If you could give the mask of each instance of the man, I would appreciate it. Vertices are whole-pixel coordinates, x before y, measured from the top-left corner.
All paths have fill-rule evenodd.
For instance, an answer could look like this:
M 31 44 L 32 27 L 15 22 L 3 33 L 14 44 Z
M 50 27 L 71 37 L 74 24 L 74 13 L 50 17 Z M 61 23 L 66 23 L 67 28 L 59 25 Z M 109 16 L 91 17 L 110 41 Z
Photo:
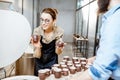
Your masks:
M 119 32 L 120 28 L 120 0 L 98 0 L 98 4 L 99 10 L 98 8 L 98 13 L 104 13 L 102 19 L 102 23 L 100 35 L 101 35 L 100 42 L 96 57 L 95 57 L 88 59 L 88 62 L 93 61 L 94 58 L 94 60 L 93 65 L 87 70 L 79 76 L 78 80 L 108 80 L 111 76 L 111 78 L 116 80 L 120 80 L 120 30 Z

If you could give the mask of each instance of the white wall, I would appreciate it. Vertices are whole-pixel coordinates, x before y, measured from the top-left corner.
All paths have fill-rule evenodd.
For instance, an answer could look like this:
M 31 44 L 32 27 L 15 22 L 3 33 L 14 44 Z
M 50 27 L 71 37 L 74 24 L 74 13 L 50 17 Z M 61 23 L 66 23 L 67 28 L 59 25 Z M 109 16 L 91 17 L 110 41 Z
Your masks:
M 37 10 L 38 12 L 37 8 L 38 10 L 37 6 L 38 8 L 37 4 L 38 0 L 24 0 L 23 5 L 23 15 L 26 16 L 26 17 L 30 23 L 32 30 L 33 30 L 35 26 L 36 28 L 37 24 Z
M 40 6 L 39 4 L 40 11 L 40 13 L 42 9 L 47 7 L 56 8 L 58 11 L 57 25 L 63 28 L 64 30 L 64 41 L 67 42 L 72 42 L 73 40 L 72 36 L 74 31 L 75 23 L 75 16 L 76 4 L 76 0 L 40 0 Z
M 35 26 L 36 28 L 37 24 L 37 17 L 38 7 L 37 9 L 38 5 L 37 2 L 38 4 L 38 0 L 14 0 L 14 4 L 13 2 L 15 10 L 18 12 L 19 12 L 25 16 L 29 22 L 31 26 L 32 31 L 33 30 Z M 23 2 L 22 3 L 22 1 L 23 1 Z

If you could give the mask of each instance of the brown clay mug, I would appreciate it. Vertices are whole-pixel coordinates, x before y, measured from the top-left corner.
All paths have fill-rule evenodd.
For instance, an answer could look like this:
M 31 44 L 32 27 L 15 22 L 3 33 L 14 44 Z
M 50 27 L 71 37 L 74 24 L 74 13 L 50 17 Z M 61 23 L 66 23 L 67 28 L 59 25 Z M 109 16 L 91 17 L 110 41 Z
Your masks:
M 80 63 L 83 62 L 87 62 L 87 59 L 83 57 L 81 58 L 80 59 Z
M 76 72 L 76 68 L 73 66 L 72 66 L 68 69 L 70 69 L 70 74 L 75 74 Z
M 63 68 L 62 71 L 62 75 L 64 76 L 68 76 L 69 74 L 69 69 L 65 68 Z
M 81 71 L 81 64 L 76 64 L 76 71 L 79 72 Z
M 33 41 L 33 43 L 37 43 L 39 39 L 39 36 L 37 35 L 32 35 Z
M 57 78 L 61 78 L 62 74 L 61 76 L 62 70 L 60 68 L 56 68 L 55 70 L 54 68 L 54 77 Z
M 46 70 L 42 69 L 40 70 L 38 70 L 38 76 L 40 80 L 45 80 L 47 75 L 46 74 Z
M 72 59 L 73 63 L 77 61 L 78 61 L 78 57 L 72 57 Z
M 51 70 L 50 69 L 46 69 L 45 68 L 47 77 L 50 76 L 51 72 Z
M 68 56 L 63 56 L 63 60 L 69 61 L 70 59 L 70 57 Z

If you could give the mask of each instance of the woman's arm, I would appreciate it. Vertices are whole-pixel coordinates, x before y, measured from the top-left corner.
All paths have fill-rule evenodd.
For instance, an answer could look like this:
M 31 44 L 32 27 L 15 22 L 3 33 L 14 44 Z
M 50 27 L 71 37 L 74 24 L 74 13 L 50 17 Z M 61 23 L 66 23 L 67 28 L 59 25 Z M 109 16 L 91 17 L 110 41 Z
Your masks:
M 94 56 L 92 57 L 87 59 L 87 61 L 88 65 L 89 63 L 93 64 L 94 60 L 95 60 L 96 56 Z
M 40 41 L 40 36 L 37 43 L 35 43 L 33 42 L 33 38 L 31 38 L 31 43 L 34 47 L 34 52 L 33 56 L 37 58 L 40 58 L 41 56 L 41 49 L 42 47 Z

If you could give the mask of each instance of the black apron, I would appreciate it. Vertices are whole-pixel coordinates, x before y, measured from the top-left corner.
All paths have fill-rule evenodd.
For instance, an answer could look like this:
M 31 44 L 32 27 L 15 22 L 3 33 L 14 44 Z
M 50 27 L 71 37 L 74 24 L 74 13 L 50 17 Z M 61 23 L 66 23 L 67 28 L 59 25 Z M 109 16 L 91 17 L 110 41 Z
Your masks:
M 42 38 L 43 38 L 42 36 L 40 41 L 42 45 L 41 51 L 42 55 L 41 53 L 41 58 L 39 59 L 40 58 L 35 58 L 35 64 L 34 75 L 37 76 L 38 76 L 38 70 L 41 69 L 45 69 L 46 68 L 51 69 L 51 67 L 53 64 L 57 64 L 58 62 L 58 56 L 55 52 L 55 47 L 56 39 L 52 41 L 48 44 L 42 42 Z

